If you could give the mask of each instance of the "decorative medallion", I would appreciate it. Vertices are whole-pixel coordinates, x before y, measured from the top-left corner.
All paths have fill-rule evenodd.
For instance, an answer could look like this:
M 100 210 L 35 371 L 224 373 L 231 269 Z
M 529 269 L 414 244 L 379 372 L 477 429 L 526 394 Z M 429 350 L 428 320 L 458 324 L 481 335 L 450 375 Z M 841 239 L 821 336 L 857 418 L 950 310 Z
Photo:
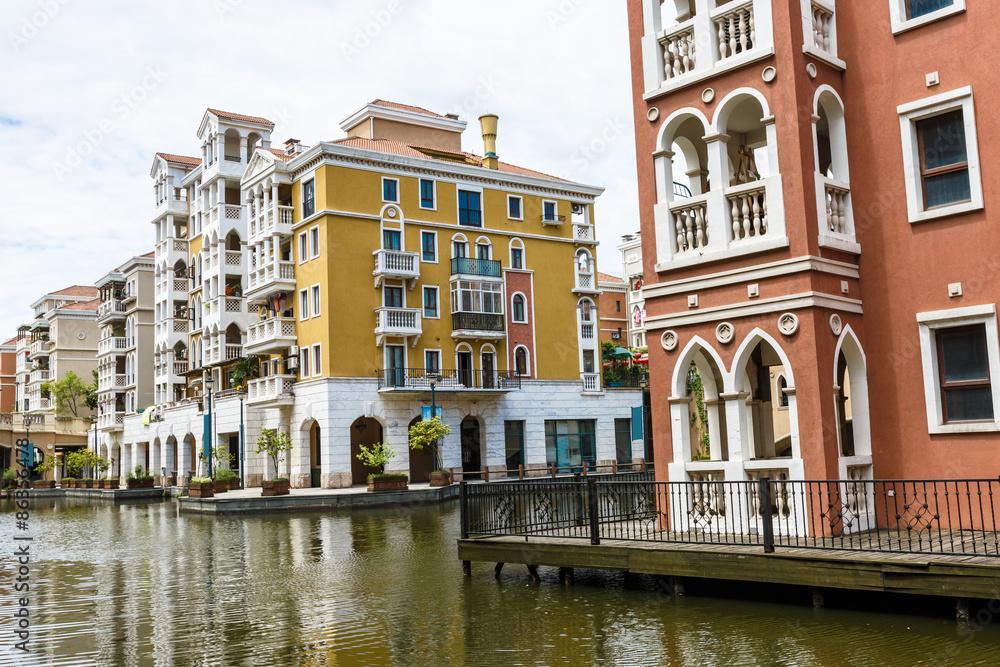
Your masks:
M 793 313 L 783 313 L 779 318 L 778 323 L 779 331 L 786 336 L 790 336 L 796 333 L 799 327 L 799 318 Z
M 395 209 L 390 207 L 387 211 L 387 213 L 388 217 L 393 218 L 395 218 L 397 214 Z
M 806 66 L 806 70 L 807 74 L 811 79 L 815 79 L 818 74 L 818 71 L 815 63 L 809 62 Z
M 655 107 L 651 107 L 647 112 L 647 117 L 650 122 L 654 122 L 658 119 L 659 115 L 659 110 Z
M 839 336 L 842 331 L 842 320 L 838 314 L 832 314 L 829 321 L 830 327 L 832 332 L 835 336 Z
M 673 330 L 666 330 L 661 337 L 661 346 L 667 351 L 674 351 L 678 344 L 678 338 L 676 332 Z
M 714 89 L 710 88 L 706 88 L 702 93 L 701 97 L 704 103 L 708 104 L 712 102 L 715 97 L 715 93 Z
M 716 331 L 716 336 L 718 341 L 723 344 L 728 344 L 734 339 L 735 333 L 733 325 L 727 322 L 723 322 L 718 325 Z
M 79 340 L 83 340 L 87 337 L 86 336 L 85 332 L 81 331 L 79 332 L 78 332 L 77 336 Z
M 764 82 L 769 83 L 773 82 L 776 77 L 776 70 L 774 66 L 765 67 L 762 73 L 762 78 Z

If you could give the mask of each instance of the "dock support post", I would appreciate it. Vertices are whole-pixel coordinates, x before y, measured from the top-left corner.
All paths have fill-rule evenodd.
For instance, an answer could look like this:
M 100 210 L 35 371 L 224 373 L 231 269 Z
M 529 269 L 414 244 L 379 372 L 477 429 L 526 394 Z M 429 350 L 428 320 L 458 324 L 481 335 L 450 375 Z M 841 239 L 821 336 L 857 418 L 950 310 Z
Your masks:
M 461 535 L 461 539 L 468 539 L 469 535 L 468 525 L 467 496 L 466 481 L 463 479 L 460 483 L 460 513 Z
M 540 581 L 540 577 L 538 574 L 537 569 L 535 565 L 527 564 L 527 568 L 531 577 L 532 581 L 536 582 Z
M 963 598 L 957 598 L 955 602 L 955 606 L 956 620 L 960 623 L 969 623 L 969 613 L 967 600 Z
M 590 524 L 591 545 L 600 545 L 600 539 L 596 479 L 592 478 L 586 481 L 588 508 Z
M 768 478 L 765 477 L 760 479 L 758 483 L 759 504 L 762 514 L 764 549 L 765 553 L 774 553 L 774 542 L 773 519 L 771 511 L 770 482 Z
M 495 578 L 499 579 L 501 573 L 505 563 L 499 562 L 496 565 L 494 570 L 494 574 Z
M 471 576 L 472 572 L 471 571 L 471 561 L 463 560 L 462 565 L 463 574 L 466 576 Z
M 573 584 L 575 580 L 574 569 L 567 567 L 559 567 L 559 574 L 560 582 L 566 584 Z
M 673 577 L 672 581 L 673 585 L 673 591 L 675 596 L 685 596 L 685 591 L 684 580 L 679 577 Z
M 825 595 L 823 590 L 815 587 L 812 591 L 812 602 L 814 608 L 825 608 Z

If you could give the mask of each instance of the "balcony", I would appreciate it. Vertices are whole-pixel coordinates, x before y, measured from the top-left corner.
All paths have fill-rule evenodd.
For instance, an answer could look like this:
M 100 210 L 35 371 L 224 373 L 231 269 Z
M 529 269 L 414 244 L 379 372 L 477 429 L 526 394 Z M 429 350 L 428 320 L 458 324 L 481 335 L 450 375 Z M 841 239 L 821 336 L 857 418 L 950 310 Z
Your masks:
M 209 224 L 213 226 L 218 224 L 219 230 L 220 238 L 224 238 L 228 235 L 230 231 L 236 230 L 241 233 L 245 233 L 246 223 L 246 216 L 244 207 L 240 205 L 220 204 L 211 209 L 209 215 Z
M 455 276 L 459 275 L 479 277 L 494 278 L 498 279 L 502 277 L 501 263 L 496 260 L 490 260 L 471 258 L 457 257 L 451 259 L 451 275 Z
M 293 388 L 297 378 L 293 375 L 279 374 L 249 381 L 247 387 L 247 406 L 266 406 L 291 405 L 294 401 Z
M 375 332 L 377 345 L 381 346 L 384 342 L 386 337 L 403 337 L 408 341 L 411 347 L 415 346 L 418 339 L 422 333 L 421 313 L 420 309 L 394 308 L 380 308 L 375 310 L 376 318 Z
M 115 353 L 123 353 L 127 348 L 126 339 L 123 337 L 109 337 L 99 341 L 99 355 Z
M 28 358 L 32 359 L 39 356 L 46 356 L 51 347 L 51 341 L 47 339 L 40 339 L 42 338 L 32 341 L 28 349 Z
M 573 293 L 579 295 L 597 295 L 601 293 L 598 287 L 596 275 L 593 271 L 589 271 L 585 272 L 577 270 L 574 284 Z
M 30 384 L 37 384 L 49 381 L 51 377 L 51 373 L 49 369 L 31 370 L 28 382 Z
M 596 241 L 596 239 L 593 225 L 582 223 L 573 223 L 573 236 L 576 243 L 592 243 Z
M 265 297 L 275 292 L 282 291 L 292 293 L 295 289 L 295 275 L 293 262 L 283 261 L 266 263 L 256 268 L 248 270 L 248 288 L 245 295 L 249 298 L 258 298 Z
M 436 380 L 435 391 L 465 391 L 504 392 L 521 390 L 521 378 L 513 371 L 497 371 L 489 372 L 470 370 L 439 370 L 434 373 Z M 379 391 L 406 391 L 429 392 L 430 388 L 427 369 L 385 369 L 377 371 L 378 387 Z
M 105 301 L 99 304 L 98 311 L 98 321 L 103 323 L 120 319 L 124 319 L 127 308 L 123 300 L 114 299 L 110 301 Z
M 248 327 L 245 347 L 247 354 L 266 354 L 275 353 L 295 345 L 296 339 L 296 327 L 294 318 L 275 317 L 252 324 Z
M 561 227 L 566 221 L 566 216 L 562 215 L 548 214 L 543 214 L 540 219 L 543 226 L 548 226 Z
M 163 198 L 157 202 L 156 219 L 167 215 L 180 216 L 189 216 L 189 203 L 186 197 L 172 196 L 174 195 Z
M 276 235 L 292 235 L 293 207 L 289 206 L 273 205 L 269 209 L 263 209 L 250 217 L 249 236 L 252 244 L 260 238 Z
M 378 250 L 373 253 L 375 260 L 375 268 L 373 272 L 375 287 L 380 287 L 385 279 L 398 279 L 407 281 L 408 288 L 412 290 L 420 274 L 420 256 L 416 253 L 399 251 L 395 250 Z
M 172 267 L 176 265 L 178 261 L 182 261 L 187 266 L 190 262 L 189 249 L 187 240 L 166 237 L 157 247 L 157 262 L 165 262 L 167 266 Z
M 581 376 L 584 392 L 600 392 L 602 388 L 599 373 L 583 373 Z
M 456 312 L 452 314 L 452 338 L 495 339 L 501 339 L 505 337 L 505 328 L 504 315 L 495 313 Z
M 655 1 L 655 8 L 647 13 L 644 36 L 642 40 L 644 80 L 647 99 L 678 89 L 768 57 L 774 54 L 771 0 L 708 0 L 704 3 L 691 1 L 688 5 L 693 11 L 666 25 L 660 9 L 661 3 Z
M 860 254 L 860 245 L 856 242 L 849 184 L 817 173 L 818 218 L 820 222 L 819 245 L 856 254 Z
M 115 410 L 107 410 L 98 416 L 97 424 L 99 429 L 103 431 L 119 431 L 123 430 L 124 419 L 125 415 L 123 411 Z

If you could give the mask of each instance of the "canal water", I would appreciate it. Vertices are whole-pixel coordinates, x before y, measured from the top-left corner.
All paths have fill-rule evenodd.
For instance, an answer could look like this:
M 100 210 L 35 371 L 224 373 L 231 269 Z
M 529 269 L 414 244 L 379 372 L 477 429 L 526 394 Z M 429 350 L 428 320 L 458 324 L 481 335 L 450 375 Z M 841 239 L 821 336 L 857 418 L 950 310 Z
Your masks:
M 474 564 L 474 577 L 464 578 L 455 554 L 459 519 L 457 504 L 413 509 L 216 518 L 178 514 L 174 501 L 111 506 L 66 499 L 38 500 L 31 518 L 31 654 L 14 652 L 13 540 L 16 532 L 12 503 L 0 500 L 0 642 L 0 665 L 247 665 L 420 665 L 997 665 L 1000 646 L 1000 615 L 985 610 L 964 630 L 945 614 L 918 613 L 905 598 L 891 613 L 812 607 L 803 599 L 770 603 L 765 589 L 742 601 L 702 593 L 672 598 L 654 578 L 579 571 L 575 585 L 560 585 L 555 570 L 541 568 L 542 582 L 532 584 L 524 568 L 509 566 L 498 581 L 487 564 Z

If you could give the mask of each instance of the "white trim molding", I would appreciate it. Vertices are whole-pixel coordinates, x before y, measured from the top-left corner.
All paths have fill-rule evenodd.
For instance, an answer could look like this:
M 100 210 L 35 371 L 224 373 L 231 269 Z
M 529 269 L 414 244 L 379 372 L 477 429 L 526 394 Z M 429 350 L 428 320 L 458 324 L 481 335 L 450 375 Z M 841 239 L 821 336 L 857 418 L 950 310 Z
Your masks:
M 953 433 L 988 432 L 1000 431 L 1000 339 L 998 335 L 996 308 L 994 304 L 983 305 L 936 311 L 917 313 L 916 317 L 919 328 L 920 348 L 929 434 Z M 939 364 L 935 334 L 935 330 L 980 324 L 986 326 L 987 350 L 994 414 L 994 421 L 984 421 L 945 423 L 940 395 Z
M 806 292 L 745 303 L 740 303 L 714 307 L 692 312 L 678 313 L 647 318 L 645 326 L 647 331 L 726 320 L 805 308 L 825 308 L 862 315 L 862 301 L 816 292 Z
M 982 209 L 984 206 L 972 88 L 968 86 L 917 101 L 898 106 L 903 152 L 903 162 L 909 223 L 915 223 Z M 971 197 L 970 201 L 926 209 L 921 184 L 919 144 L 917 139 L 916 122 L 954 110 L 961 110 L 963 114 Z

